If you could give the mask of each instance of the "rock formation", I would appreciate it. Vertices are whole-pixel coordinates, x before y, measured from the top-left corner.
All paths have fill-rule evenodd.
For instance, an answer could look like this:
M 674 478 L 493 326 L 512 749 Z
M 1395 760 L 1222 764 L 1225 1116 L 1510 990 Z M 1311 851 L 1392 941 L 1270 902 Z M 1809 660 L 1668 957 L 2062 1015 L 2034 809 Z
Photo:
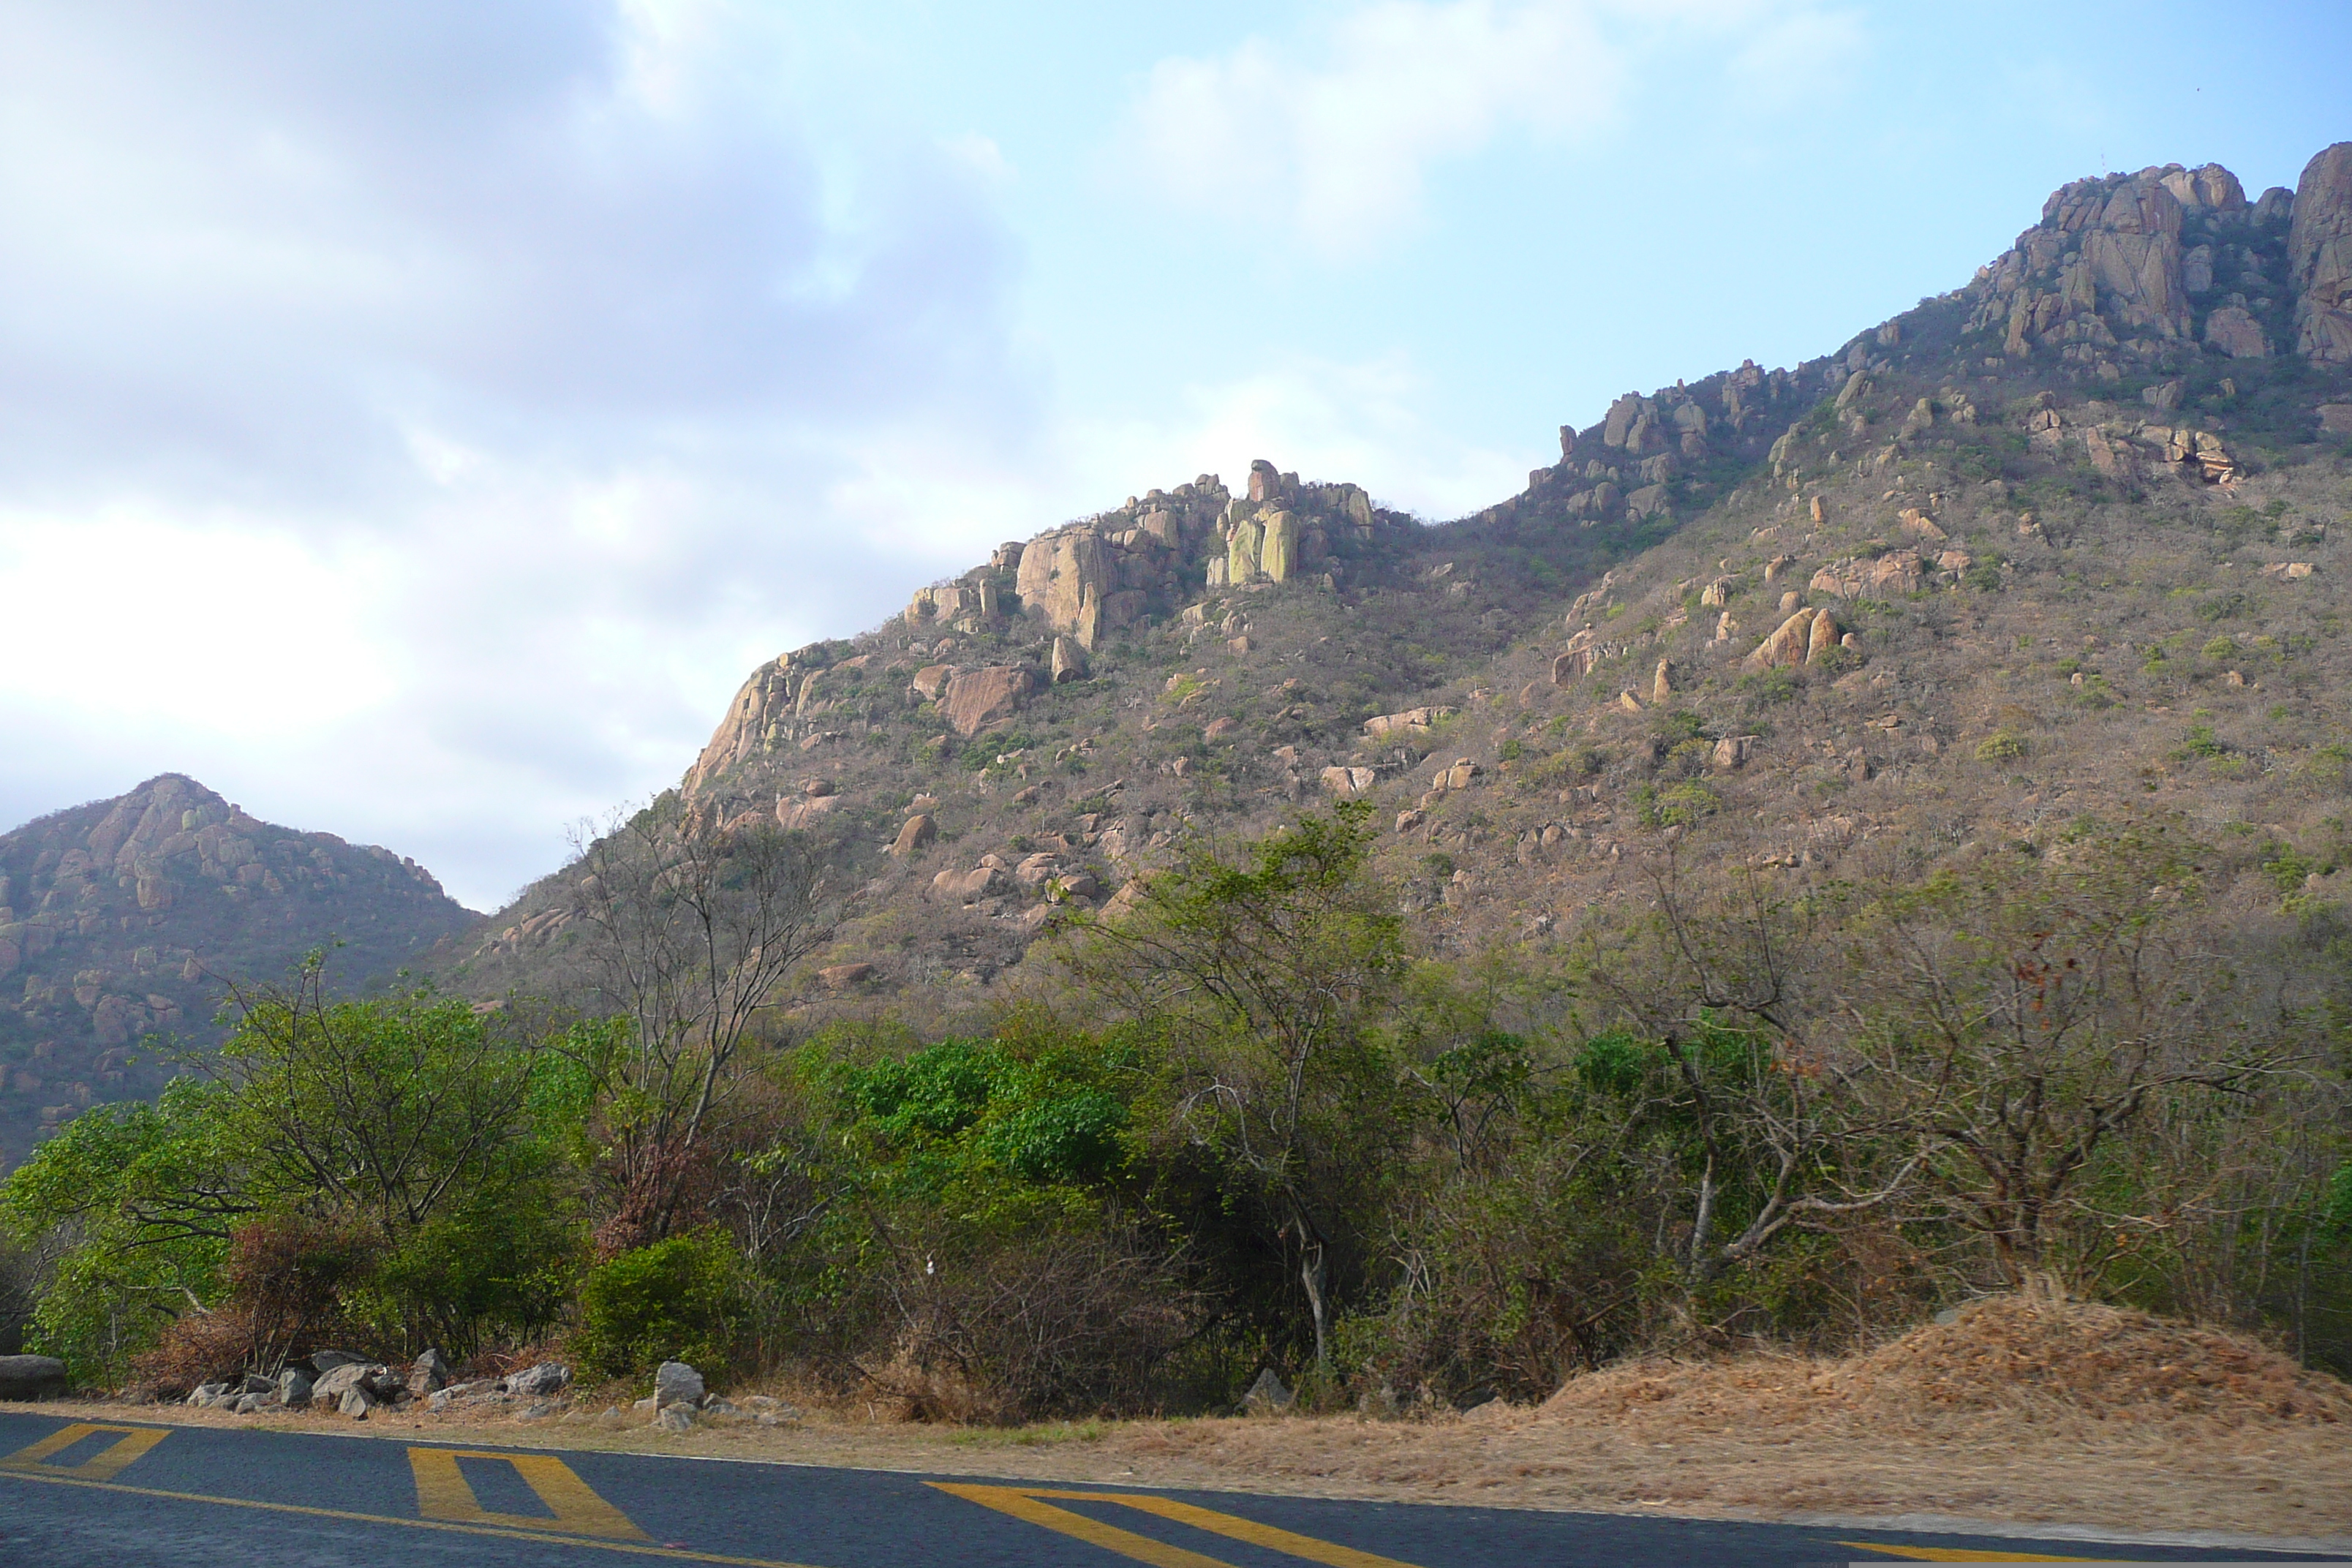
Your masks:
M 892 845 L 889 853 L 896 858 L 909 858 L 938 839 L 937 826 L 934 817 L 926 812 L 907 818 Z
M 2294 290 L 2298 352 L 2321 363 L 2352 363 L 2352 141 L 2333 145 L 2311 160 L 2298 182 L 2286 249 L 2290 285 Z
M 2070 183 L 1977 279 L 1790 369 L 1738 368 L 1613 399 L 1509 500 L 1427 530 L 1376 510 L 1357 486 L 1310 483 L 1262 459 L 1232 489 L 1212 474 L 1052 528 L 913 596 L 902 616 L 855 640 L 812 645 L 754 674 L 688 779 L 730 822 L 779 798 L 803 820 L 827 811 L 788 786 L 812 769 L 845 786 L 824 831 L 871 868 L 879 921 L 907 914 L 920 957 L 884 965 L 877 988 L 988 985 L 1038 931 L 1049 889 L 1144 875 L 1191 832 L 1256 831 L 1274 816 L 1348 797 L 1378 802 L 1407 905 L 1463 910 L 1517 899 L 1511 931 L 1538 930 L 1567 908 L 1534 881 L 1497 877 L 1492 843 L 1521 870 L 1613 862 L 1635 846 L 1620 774 L 1637 766 L 1735 795 L 1827 805 L 1858 784 L 1935 768 L 1983 737 L 1970 660 L 2054 667 L 2039 616 L 2058 619 L 2076 681 L 2015 705 L 2036 713 L 2141 711 L 2100 584 L 2147 575 L 2093 553 L 2108 530 L 2186 528 L 2191 573 L 2210 545 L 2230 557 L 2231 593 L 2195 601 L 2225 621 L 2332 598 L 2335 498 L 2305 497 L 2280 478 L 2352 431 L 2352 384 L 2338 363 L 2348 156 L 2331 149 L 2288 191 L 2250 194 L 2219 165 L 2158 167 Z M 2242 652 L 2189 657 L 2224 638 L 2203 624 L 2165 676 L 2241 691 L 2283 679 Z M 1810 827 L 1758 862 L 1801 872 L 1836 858 Z M 1790 742 L 1766 705 L 1791 697 L 1836 745 Z M 1438 744 L 1487 769 L 1465 794 Z M 1740 674 L 1811 668 L 1801 691 Z M 876 951 L 879 923 L 827 958 Z M 2032 638 L 1998 650 L 1980 623 Z M 2063 561 L 2067 610 L 2050 609 Z
M 1759 672 L 1774 668 L 1799 668 L 1820 659 L 1830 648 L 1839 646 L 1840 633 L 1835 619 L 1826 609 L 1808 608 L 1796 611 L 1743 660 L 1743 669 Z M 1736 760 L 1727 765 L 1738 765 Z
M 1033 679 L 1027 669 L 1015 666 L 995 666 L 958 673 L 950 679 L 940 702 L 950 725 L 959 733 L 968 737 L 991 725 L 1011 717 L 1032 689 Z
M 2232 358 L 2257 359 L 2289 348 L 2322 363 L 2352 361 L 2352 143 L 2339 143 L 2310 161 L 2294 195 L 2273 189 L 2250 206 L 2236 177 L 2215 163 L 2192 170 L 2168 165 L 2070 183 L 2048 198 L 2041 224 L 2021 235 L 2015 247 L 1981 271 L 1963 295 L 1974 302 L 1969 331 L 2000 331 L 2004 357 L 2049 353 L 2105 380 L 2119 380 L 2127 365 L 2169 368 L 2181 363 L 2178 345 L 2200 344 Z

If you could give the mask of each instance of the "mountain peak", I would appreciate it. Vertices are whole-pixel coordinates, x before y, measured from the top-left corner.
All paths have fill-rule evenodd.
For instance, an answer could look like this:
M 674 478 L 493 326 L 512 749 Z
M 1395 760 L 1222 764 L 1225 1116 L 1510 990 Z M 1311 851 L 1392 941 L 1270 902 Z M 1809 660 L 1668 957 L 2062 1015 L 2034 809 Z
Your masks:
M 354 846 L 331 834 L 304 832 L 258 820 L 188 775 L 166 772 L 119 796 L 50 814 L 0 837 L 0 979 L 22 990 L 0 994 L 0 1169 L 20 1157 L 37 1134 L 96 1100 L 153 1091 L 166 1072 L 136 1047 L 152 1032 L 206 1042 L 224 980 L 273 980 L 308 949 L 340 942 L 333 973 L 343 984 L 363 983 L 412 961 L 473 920 L 421 866 L 376 846 Z

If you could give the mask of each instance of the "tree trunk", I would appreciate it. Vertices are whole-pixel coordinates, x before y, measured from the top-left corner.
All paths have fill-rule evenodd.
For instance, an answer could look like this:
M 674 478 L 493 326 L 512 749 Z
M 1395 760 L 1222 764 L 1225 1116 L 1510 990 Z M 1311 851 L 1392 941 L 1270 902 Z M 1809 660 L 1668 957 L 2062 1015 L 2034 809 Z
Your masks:
M 1325 1290 L 1326 1279 L 1325 1248 L 1320 1237 L 1309 1233 L 1303 1239 L 1300 1278 L 1308 1300 L 1315 1339 L 1318 1368 L 1328 1368 L 1328 1333 Z

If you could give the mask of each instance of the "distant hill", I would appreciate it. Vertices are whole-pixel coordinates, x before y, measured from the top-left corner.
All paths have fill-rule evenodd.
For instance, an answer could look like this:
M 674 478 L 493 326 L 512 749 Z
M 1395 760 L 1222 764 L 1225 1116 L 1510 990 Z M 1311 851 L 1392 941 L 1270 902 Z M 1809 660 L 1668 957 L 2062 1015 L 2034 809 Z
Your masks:
M 450 899 L 425 868 L 385 849 L 261 822 L 186 776 L 164 773 L 123 795 L 52 814 L 0 837 L 0 1170 L 20 1159 L 41 1131 L 93 1102 L 152 1095 L 166 1073 L 140 1046 L 150 1032 L 210 1041 L 223 980 L 276 979 L 307 949 L 341 940 L 332 970 L 346 987 L 387 974 L 477 918 Z
M 2352 779 L 2352 142 L 2315 156 L 2297 187 L 2249 197 L 2227 169 L 2170 165 L 2072 183 L 1975 279 L 1793 368 L 1739 368 L 1618 400 L 1510 500 L 1436 528 L 1381 510 L 1356 485 L 1306 482 L 1263 461 L 1235 488 L 1206 474 L 999 551 L 870 633 L 794 650 L 754 670 L 679 788 L 728 818 L 753 813 L 832 838 L 861 866 L 866 898 L 806 994 L 922 1013 L 999 995 L 1058 898 L 1103 904 L 1188 831 L 1254 833 L 1307 802 L 1360 795 L 1380 805 L 1386 868 L 1433 951 L 1551 942 L 1644 889 L 1636 863 L 1668 840 L 1801 884 L 1864 868 L 1906 876 L 2087 812 L 2172 811 L 2231 849 L 2211 874 L 2235 879 L 2249 910 L 2330 907 L 2352 858 L 2343 804 Z M 487 994 L 558 976 L 572 933 L 568 874 L 555 873 L 457 948 L 458 982 Z

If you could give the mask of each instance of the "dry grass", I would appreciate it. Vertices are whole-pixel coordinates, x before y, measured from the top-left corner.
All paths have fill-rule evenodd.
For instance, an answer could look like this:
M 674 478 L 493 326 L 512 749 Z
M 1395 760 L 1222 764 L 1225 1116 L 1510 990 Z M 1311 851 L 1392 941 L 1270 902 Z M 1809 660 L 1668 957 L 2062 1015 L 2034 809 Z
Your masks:
M 818 1409 L 793 1426 L 716 1426 L 677 1436 L 589 1412 L 529 1423 L 383 1414 L 362 1427 L 326 1415 L 239 1417 L 173 1408 L 113 1412 L 209 1426 L 256 1425 L 415 1439 L 705 1455 L 1063 1482 L 1087 1481 L 1478 1505 L 1755 1519 L 1936 1517 L 2021 1525 L 2074 1525 L 2132 1534 L 2210 1531 L 2304 1540 L 2352 1536 L 2352 1391 L 2249 1341 L 2105 1308 L 2004 1300 L 1842 1361 L 1750 1354 L 1708 1363 L 1635 1363 L 1575 1380 L 1543 1405 L 1394 1422 L 1343 1416 L 1065 1424 L 1007 1429 L 908 1425 L 879 1405 Z

